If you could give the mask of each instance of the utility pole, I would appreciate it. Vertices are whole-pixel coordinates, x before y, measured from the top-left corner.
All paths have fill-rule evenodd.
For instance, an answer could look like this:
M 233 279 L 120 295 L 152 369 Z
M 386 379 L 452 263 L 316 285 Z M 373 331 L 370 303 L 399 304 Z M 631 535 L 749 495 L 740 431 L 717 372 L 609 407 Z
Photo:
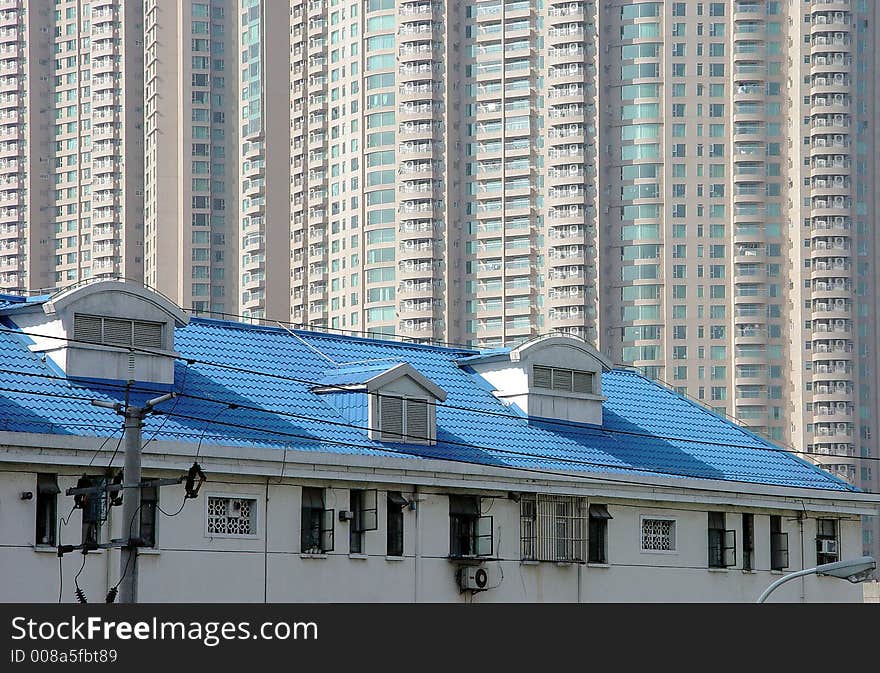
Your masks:
M 168 393 L 148 401 L 141 407 L 129 404 L 125 405 L 98 400 L 91 400 L 94 406 L 112 409 L 124 417 L 124 430 L 125 452 L 122 489 L 131 489 L 127 497 L 123 496 L 122 526 L 123 524 L 120 565 L 119 602 L 124 604 L 129 603 L 137 603 L 138 558 L 137 549 L 140 543 L 140 520 L 138 515 L 140 507 L 141 469 L 142 428 L 144 419 L 152 412 L 155 406 L 176 397 L 176 393 Z

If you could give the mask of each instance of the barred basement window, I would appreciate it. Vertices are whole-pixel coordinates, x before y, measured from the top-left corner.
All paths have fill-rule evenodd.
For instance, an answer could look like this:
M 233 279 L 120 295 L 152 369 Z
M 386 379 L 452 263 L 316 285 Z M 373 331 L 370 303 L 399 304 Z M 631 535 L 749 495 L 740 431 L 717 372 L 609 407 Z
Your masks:
M 83 342 L 117 346 L 132 346 L 140 348 L 163 348 L 163 323 L 157 322 L 125 319 L 79 314 L 74 314 L 74 339 Z
M 581 371 L 535 365 L 533 369 L 533 387 L 580 393 L 593 393 L 593 372 Z
M 523 560 L 570 562 L 584 563 L 587 559 L 587 506 L 585 498 L 536 494 L 523 494 L 520 501 L 521 513 L 521 556 Z
M 229 497 L 209 497 L 207 504 L 207 535 L 242 536 L 249 536 L 256 535 L 256 499 Z
M 675 551 L 676 547 L 675 531 L 676 523 L 674 519 L 652 518 L 643 518 L 642 523 L 641 546 L 642 551 L 666 552 Z

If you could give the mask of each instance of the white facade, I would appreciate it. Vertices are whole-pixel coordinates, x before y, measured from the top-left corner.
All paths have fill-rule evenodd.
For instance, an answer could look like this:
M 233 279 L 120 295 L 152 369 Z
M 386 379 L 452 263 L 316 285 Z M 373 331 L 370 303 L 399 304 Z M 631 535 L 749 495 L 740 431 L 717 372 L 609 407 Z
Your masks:
M 737 483 L 628 476 L 562 475 L 438 461 L 354 456 L 203 445 L 198 459 L 208 477 L 196 499 L 187 500 L 178 516 L 157 515 L 156 548 L 140 550 L 138 587 L 139 602 L 415 602 L 631 602 L 672 601 L 751 602 L 783 572 L 770 570 L 770 516 L 781 516 L 783 531 L 788 534 L 788 572 L 815 565 L 817 518 L 837 520 L 840 559 L 861 556 L 860 515 L 876 511 L 876 496 Z M 38 473 L 58 474 L 57 516 L 66 516 L 74 503 L 65 493 L 82 474 L 103 475 L 116 442 L 109 442 L 97 451 L 95 438 L 0 432 L 0 568 L 0 602 L 56 602 L 59 597 L 59 565 L 55 547 L 34 545 Z M 607 524 L 607 564 L 522 561 L 521 497 L 534 492 L 584 497 L 589 504 L 604 504 L 612 518 Z M 492 554 L 488 559 L 450 560 L 450 494 L 481 495 L 480 514 L 492 516 Z M 324 507 L 333 510 L 334 550 L 321 554 L 303 554 L 300 547 L 302 487 L 324 488 Z M 815 576 L 782 585 L 770 600 L 795 602 L 862 601 L 861 586 Z M 250 498 L 253 535 L 209 535 L 207 506 L 210 497 Z M 377 490 L 377 529 L 364 533 L 363 553 L 350 554 L 348 521 L 340 521 L 339 512 L 350 509 L 351 488 Z M 193 462 L 194 445 L 154 441 L 144 452 L 144 478 L 182 475 Z M 118 551 L 89 552 L 78 582 L 91 602 L 100 602 L 119 577 Z M 725 512 L 726 528 L 736 532 L 735 564 L 727 568 L 708 568 L 707 512 Z M 403 556 L 387 556 L 387 497 L 389 490 L 416 504 L 403 506 Z M 642 527 L 644 518 L 675 520 L 674 551 L 642 551 Z M 476 564 L 487 569 L 493 588 L 482 592 L 460 591 L 456 571 Z M 63 556 L 63 601 L 74 600 L 74 576 L 83 562 L 80 552 Z M 743 513 L 754 515 L 753 571 L 743 570 Z M 183 502 L 183 486 L 162 486 L 159 506 L 171 515 Z M 100 541 L 121 537 L 121 507 L 112 507 Z M 60 531 L 62 544 L 80 544 L 80 509 Z

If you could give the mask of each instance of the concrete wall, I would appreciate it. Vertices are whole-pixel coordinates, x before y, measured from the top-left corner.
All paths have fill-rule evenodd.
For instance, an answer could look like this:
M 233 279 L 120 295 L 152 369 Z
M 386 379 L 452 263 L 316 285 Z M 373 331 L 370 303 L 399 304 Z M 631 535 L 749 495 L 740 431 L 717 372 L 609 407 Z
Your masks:
M 332 601 L 437 602 L 752 601 L 782 573 L 769 571 L 769 514 L 783 514 L 784 529 L 789 533 L 790 571 L 815 565 L 815 514 L 803 519 L 803 535 L 797 511 L 728 508 L 727 527 L 737 530 L 737 565 L 729 569 L 707 569 L 707 509 L 718 508 L 658 501 L 646 503 L 624 498 L 602 500 L 613 517 L 608 526 L 608 565 L 590 565 L 520 561 L 519 504 L 504 496 L 482 498 L 482 513 L 493 516 L 495 560 L 485 564 L 498 587 L 481 593 L 460 592 L 456 580 L 457 562 L 449 561 L 449 496 L 441 489 L 362 483 L 278 480 L 220 475 L 204 484 L 197 500 L 188 500 L 178 516 L 158 515 L 156 549 L 142 550 L 139 563 L 139 597 L 142 602 L 263 602 Z M 0 601 L 53 602 L 59 599 L 59 563 L 54 548 L 40 549 L 33 546 L 36 499 L 21 500 L 21 491 L 36 491 L 36 467 L 31 471 L 0 471 Z M 335 509 L 335 550 L 321 555 L 300 555 L 301 485 L 325 487 L 325 507 Z M 211 536 L 206 533 L 206 506 L 210 495 L 250 497 L 256 500 L 256 535 L 242 538 Z M 863 601 L 862 587 L 831 578 L 812 577 L 788 583 L 772 594 L 771 602 Z M 365 534 L 364 554 L 349 555 L 349 523 L 338 521 L 338 511 L 350 508 L 349 488 L 378 488 L 378 529 Z M 90 553 L 78 581 L 91 602 L 100 602 L 119 575 L 119 554 L 116 550 Z M 402 490 L 404 497 L 416 501 L 416 510 L 404 509 L 404 557 L 386 557 L 386 490 Z M 671 554 L 641 551 L 640 520 L 647 514 L 676 519 L 677 550 Z M 755 571 L 742 571 L 741 510 L 755 514 Z M 841 518 L 841 559 L 861 555 L 859 520 Z M 63 556 L 63 601 L 73 601 L 74 579 L 83 557 L 76 552 Z M 182 486 L 163 486 L 159 503 L 169 515 L 177 511 L 184 499 Z M 78 474 L 59 476 L 58 512 L 66 516 L 73 502 L 63 491 L 75 484 Z M 62 532 L 63 544 L 80 542 L 80 513 L 77 509 Z M 102 538 L 121 537 L 121 507 L 112 508 Z M 170 476 L 147 472 L 144 476 Z

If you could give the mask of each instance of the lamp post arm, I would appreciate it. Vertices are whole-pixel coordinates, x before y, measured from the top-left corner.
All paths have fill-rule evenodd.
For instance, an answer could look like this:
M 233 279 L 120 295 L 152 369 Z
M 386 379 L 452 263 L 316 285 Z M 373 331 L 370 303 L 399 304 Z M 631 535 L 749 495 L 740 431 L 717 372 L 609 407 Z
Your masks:
M 794 572 L 780 578 L 767 587 L 756 602 L 759 603 L 764 603 L 769 595 L 778 587 L 788 581 L 800 577 L 816 573 L 817 569 L 816 567 Z

